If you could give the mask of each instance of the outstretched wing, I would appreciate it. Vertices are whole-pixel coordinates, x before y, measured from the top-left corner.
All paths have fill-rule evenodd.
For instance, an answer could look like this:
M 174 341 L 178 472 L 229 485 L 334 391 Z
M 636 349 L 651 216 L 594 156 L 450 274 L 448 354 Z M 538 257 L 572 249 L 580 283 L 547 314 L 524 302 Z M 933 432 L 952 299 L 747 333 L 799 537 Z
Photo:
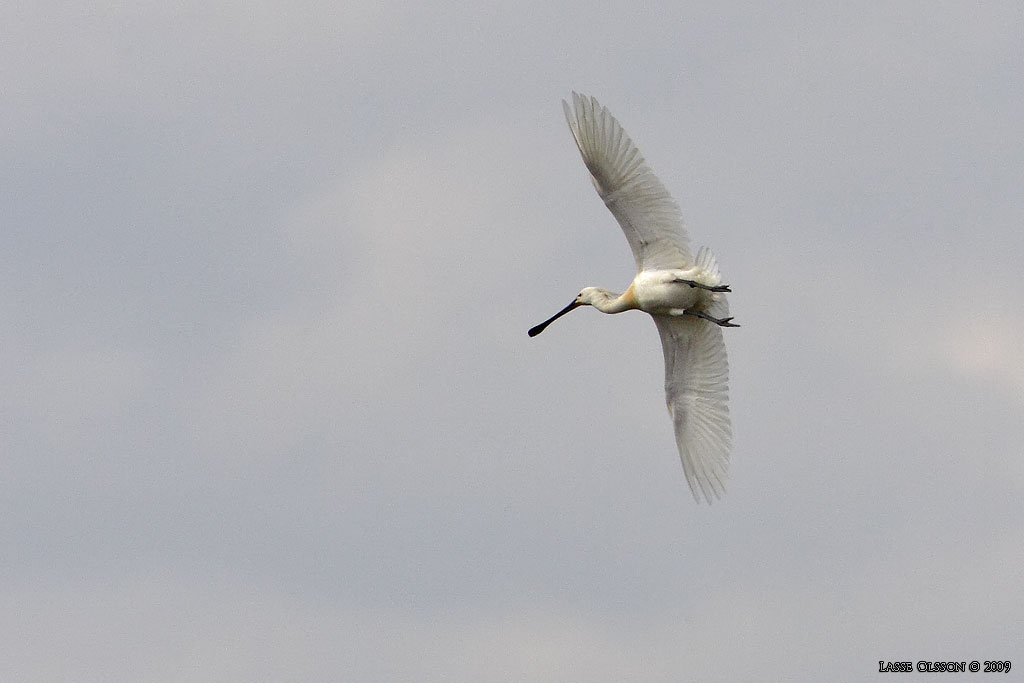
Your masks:
M 710 503 L 724 492 L 724 481 L 727 475 L 731 445 L 731 429 L 728 405 L 728 362 L 721 327 L 693 316 L 669 316 L 653 315 L 661 337 L 665 360 L 665 380 L 666 398 L 686 479 L 697 502 L 703 497 Z
M 563 100 L 563 105 L 568 123 L 597 191 L 622 228 L 633 252 L 638 271 L 689 268 L 694 262 L 679 208 L 663 185 L 646 164 L 641 154 L 617 120 L 595 98 L 582 96 L 573 92 L 573 107 Z

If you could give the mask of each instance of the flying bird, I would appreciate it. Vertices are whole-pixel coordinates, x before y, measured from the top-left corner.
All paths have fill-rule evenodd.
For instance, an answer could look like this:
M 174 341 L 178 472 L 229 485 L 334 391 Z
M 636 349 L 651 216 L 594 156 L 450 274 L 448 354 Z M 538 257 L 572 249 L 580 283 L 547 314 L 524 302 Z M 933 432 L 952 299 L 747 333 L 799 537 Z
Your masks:
M 651 314 L 660 334 L 664 353 L 666 401 L 686 479 L 698 504 L 704 498 L 710 503 L 723 494 L 728 469 L 732 438 L 728 402 L 728 361 L 721 328 L 738 326 L 730 318 L 725 294 L 732 289 L 723 283 L 714 255 L 704 246 L 693 256 L 679 207 L 652 171 L 619 122 L 594 98 L 572 93 L 573 105 L 562 100 L 566 119 L 597 192 L 620 225 L 634 254 L 637 272 L 630 286 L 621 294 L 597 287 L 585 287 L 568 306 L 527 332 L 531 338 L 538 335 L 556 319 L 586 304 L 609 314 L 635 309 Z

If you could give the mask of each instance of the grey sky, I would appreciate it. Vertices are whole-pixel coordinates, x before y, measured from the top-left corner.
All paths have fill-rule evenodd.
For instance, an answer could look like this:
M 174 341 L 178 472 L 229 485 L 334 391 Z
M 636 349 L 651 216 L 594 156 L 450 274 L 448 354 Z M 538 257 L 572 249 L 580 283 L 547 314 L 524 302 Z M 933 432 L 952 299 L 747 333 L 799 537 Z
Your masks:
M 755 3 L 450 3 L 432 8 L 360 1 L 253 4 L 0 4 L 0 315 L 0 447 L 3 451 L 0 503 L 0 674 L 14 681 L 611 681 L 862 680 L 876 675 L 878 659 L 1024 660 L 1024 426 L 1024 142 L 1024 11 L 1019 3 L 763 4 Z M 560 110 L 571 89 L 596 96 L 618 117 L 683 209 L 695 245 L 711 245 L 732 288 L 731 309 L 743 328 L 726 331 L 732 369 L 733 467 L 726 497 L 712 507 L 694 505 L 680 467 L 663 401 L 659 335 L 645 315 L 577 311 L 534 340 L 525 333 L 589 284 L 621 290 L 634 274 L 627 242 L 591 187 Z

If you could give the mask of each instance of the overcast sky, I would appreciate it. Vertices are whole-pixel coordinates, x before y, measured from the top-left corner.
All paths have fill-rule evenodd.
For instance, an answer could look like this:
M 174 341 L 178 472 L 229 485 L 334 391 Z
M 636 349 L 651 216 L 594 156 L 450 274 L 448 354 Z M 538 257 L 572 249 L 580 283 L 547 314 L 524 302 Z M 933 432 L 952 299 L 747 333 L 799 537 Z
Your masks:
M 0 3 L 0 542 L 0 677 L 13 681 L 624 681 L 865 680 L 877 676 L 878 660 L 1009 660 L 1024 669 L 1024 137 L 1024 10 L 1019 2 L 743 3 L 448 2 L 431 8 L 389 1 L 203 3 Z M 532 340 L 525 331 L 562 307 L 586 284 L 622 291 L 633 277 L 633 259 L 619 229 L 592 189 L 559 105 L 574 90 L 597 96 L 618 117 L 681 206 L 695 245 L 711 245 L 719 259 L 740 329 L 727 329 L 735 450 L 725 499 L 696 506 L 686 485 L 664 403 L 660 340 L 646 314 L 577 311 Z

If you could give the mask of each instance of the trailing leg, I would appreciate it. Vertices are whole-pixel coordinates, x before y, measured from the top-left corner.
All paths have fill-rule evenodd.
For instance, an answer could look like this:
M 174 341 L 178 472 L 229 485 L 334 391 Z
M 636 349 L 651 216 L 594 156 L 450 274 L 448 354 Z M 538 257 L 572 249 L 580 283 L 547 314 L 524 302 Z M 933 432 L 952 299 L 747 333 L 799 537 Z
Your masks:
M 704 312 L 700 311 L 685 309 L 683 313 L 707 320 L 723 327 L 740 327 L 739 324 L 732 323 L 733 317 L 721 318 L 716 318 Z
M 722 285 L 714 286 L 706 285 L 696 281 L 678 278 L 672 280 L 673 283 L 687 284 L 692 288 L 699 288 L 714 292 L 731 292 L 730 286 L 726 285 Z

